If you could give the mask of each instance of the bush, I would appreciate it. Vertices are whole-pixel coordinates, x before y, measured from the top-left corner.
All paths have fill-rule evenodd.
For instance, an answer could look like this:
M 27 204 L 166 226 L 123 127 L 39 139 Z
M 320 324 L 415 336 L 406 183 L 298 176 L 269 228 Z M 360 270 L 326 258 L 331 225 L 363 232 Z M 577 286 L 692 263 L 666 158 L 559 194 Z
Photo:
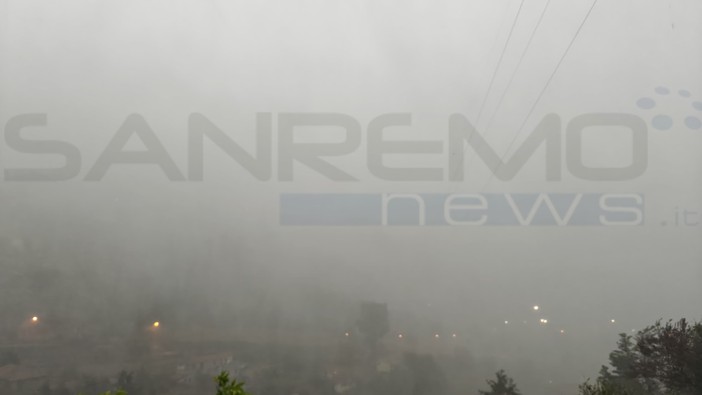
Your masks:
M 251 395 L 243 389 L 244 383 L 235 381 L 237 379 L 230 379 L 229 373 L 223 371 L 214 379 L 217 384 L 217 390 L 216 395 Z

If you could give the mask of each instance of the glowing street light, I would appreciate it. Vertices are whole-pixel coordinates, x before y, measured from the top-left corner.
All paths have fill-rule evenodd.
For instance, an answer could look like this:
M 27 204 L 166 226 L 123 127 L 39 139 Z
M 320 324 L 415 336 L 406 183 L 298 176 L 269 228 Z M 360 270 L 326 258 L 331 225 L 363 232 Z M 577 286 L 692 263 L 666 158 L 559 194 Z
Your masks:
M 31 320 L 33 323 L 37 323 L 39 320 L 40 319 L 36 316 L 33 316 Z
M 509 321 L 505 320 L 507 321 L 504 321 L 504 324 L 507 325 L 509 324 Z
M 616 321 L 615 319 L 611 319 L 611 321 L 609 321 L 613 324 L 617 322 Z
M 543 324 L 547 324 L 548 322 L 548 320 L 546 319 L 542 319 L 544 318 L 540 319 L 540 322 Z
M 440 336 L 439 334 L 435 334 L 434 336 L 437 340 L 438 338 L 439 340 Z
M 565 332 L 565 330 L 561 329 L 560 332 L 562 334 L 566 333 Z
M 350 333 L 349 332 L 345 332 L 344 335 L 345 337 L 349 337 L 350 335 Z
M 536 305 L 534 307 L 533 305 L 533 310 L 535 311 L 539 311 L 540 307 L 541 306 Z
M 455 334 L 452 334 L 453 339 L 454 338 L 457 338 L 457 334 L 453 333 Z
M 157 321 L 153 323 L 153 327 L 156 328 L 160 327 L 160 322 Z
M 404 337 L 403 334 L 398 334 L 398 338 L 401 339 L 405 338 Z

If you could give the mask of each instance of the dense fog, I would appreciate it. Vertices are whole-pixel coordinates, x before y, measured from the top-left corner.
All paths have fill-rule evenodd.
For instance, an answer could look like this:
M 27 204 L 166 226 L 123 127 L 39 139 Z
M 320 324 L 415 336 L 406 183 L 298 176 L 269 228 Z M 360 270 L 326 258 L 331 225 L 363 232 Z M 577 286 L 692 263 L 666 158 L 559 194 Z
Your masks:
M 0 394 L 92 395 L 122 388 L 129 394 L 215 394 L 212 377 L 226 370 L 254 395 L 385 394 L 440 395 L 479 394 L 502 368 L 525 395 L 576 395 L 582 382 L 598 380 L 621 333 L 633 336 L 659 320 L 702 320 L 701 212 L 702 4 L 697 0 L 307 1 L 88 1 L 0 0 L 0 166 L 2 173 L 0 224 Z M 507 162 L 522 153 L 525 163 Z

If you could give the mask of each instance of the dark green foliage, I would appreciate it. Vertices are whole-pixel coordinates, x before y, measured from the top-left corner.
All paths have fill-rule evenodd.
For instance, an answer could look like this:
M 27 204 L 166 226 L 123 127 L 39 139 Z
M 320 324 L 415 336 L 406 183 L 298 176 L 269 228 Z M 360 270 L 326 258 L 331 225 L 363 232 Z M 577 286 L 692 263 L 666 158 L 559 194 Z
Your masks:
M 683 319 L 677 322 L 668 321 L 664 324 L 659 322 L 642 330 L 633 338 L 625 334 L 621 334 L 616 349 L 609 356 L 611 368 L 603 367 L 599 382 L 603 385 L 615 386 L 629 395 L 647 395 L 666 394 L 683 395 L 702 394 L 702 323 L 690 324 Z
M 638 333 L 636 340 L 636 350 L 640 353 L 641 357 L 637 366 L 646 378 L 653 378 L 661 387 L 678 394 L 702 394 L 702 323 L 690 324 L 683 319 L 675 323 L 669 321 L 663 325 L 659 322 Z
M 603 366 L 600 372 L 600 378 L 597 384 L 599 390 L 604 391 L 625 391 L 630 394 L 635 395 L 653 393 L 658 393 L 658 386 L 652 379 L 653 373 L 646 373 L 646 369 L 641 366 L 642 359 L 636 349 L 636 345 L 632 337 L 626 334 L 622 333 L 617 343 L 617 349 L 610 353 L 609 357 L 611 370 L 607 367 Z
M 216 395 L 251 395 L 243 389 L 244 383 L 238 382 L 234 379 L 230 379 L 228 372 L 223 371 L 214 379 L 217 385 L 217 390 Z
M 487 384 L 491 387 L 489 391 L 478 391 L 482 395 L 519 395 L 521 394 L 517 388 L 512 378 L 506 375 L 505 370 L 501 370 L 496 373 L 496 380 L 487 380 Z
M 579 387 L 580 395 L 632 395 L 632 393 L 626 390 L 620 386 L 614 383 L 602 380 L 598 380 L 595 384 L 591 384 L 588 382 L 584 383 Z

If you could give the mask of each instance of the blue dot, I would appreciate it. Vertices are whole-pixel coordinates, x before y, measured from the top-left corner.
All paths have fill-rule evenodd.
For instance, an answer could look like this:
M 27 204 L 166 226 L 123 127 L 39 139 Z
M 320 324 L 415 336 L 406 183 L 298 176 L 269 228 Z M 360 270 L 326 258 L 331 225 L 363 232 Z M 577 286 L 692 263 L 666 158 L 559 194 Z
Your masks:
M 691 93 L 687 90 L 681 90 L 678 92 L 681 97 L 689 98 L 691 95 Z
M 699 111 L 702 111 L 702 102 L 694 102 L 693 105 L 694 108 Z
M 640 98 L 636 103 L 639 108 L 644 109 L 650 109 L 654 108 L 656 104 L 654 100 L 649 98 Z
M 672 126 L 673 125 L 673 121 L 671 117 L 666 115 L 656 115 L 652 120 L 652 124 L 655 129 L 663 131 L 665 130 L 669 130 Z
M 697 130 L 701 128 L 702 128 L 702 121 L 698 118 L 690 116 L 685 119 L 685 123 L 688 128 L 693 130 Z
M 670 93 L 670 91 L 668 88 L 664 87 L 660 86 L 662 87 L 659 87 L 655 88 L 655 92 L 658 94 L 662 95 L 666 95 Z

